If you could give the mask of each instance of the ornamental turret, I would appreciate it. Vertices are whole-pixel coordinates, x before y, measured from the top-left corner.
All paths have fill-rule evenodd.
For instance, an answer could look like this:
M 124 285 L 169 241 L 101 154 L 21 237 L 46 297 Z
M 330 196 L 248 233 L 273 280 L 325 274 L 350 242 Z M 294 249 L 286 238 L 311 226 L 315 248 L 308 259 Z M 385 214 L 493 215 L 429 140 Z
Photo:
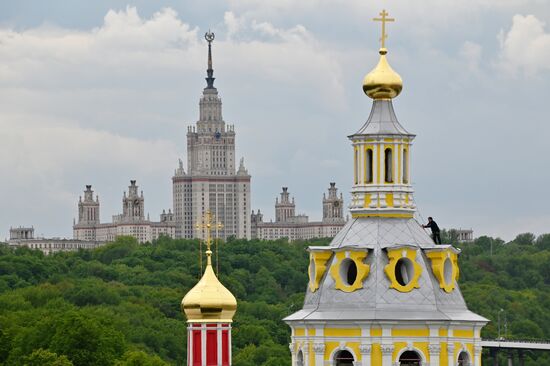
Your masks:
M 213 239 L 211 233 L 221 228 L 221 224 L 214 222 L 212 213 L 207 212 L 202 222 L 197 225 L 199 230 L 206 233 L 206 267 L 200 281 L 186 294 L 181 303 L 181 309 L 187 320 L 188 328 L 187 337 L 187 365 L 192 366 L 231 366 L 231 323 L 237 308 L 237 302 L 234 296 L 218 279 L 213 269 L 211 244 Z

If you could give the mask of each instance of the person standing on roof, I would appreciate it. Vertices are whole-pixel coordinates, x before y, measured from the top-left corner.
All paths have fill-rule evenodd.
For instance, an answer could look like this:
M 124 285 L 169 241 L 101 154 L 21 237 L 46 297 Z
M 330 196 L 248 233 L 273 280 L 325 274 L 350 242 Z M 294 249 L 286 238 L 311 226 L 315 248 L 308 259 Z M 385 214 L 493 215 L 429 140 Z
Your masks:
M 426 225 L 422 225 L 424 229 L 425 228 L 430 228 L 432 232 L 432 238 L 435 244 L 441 244 L 440 231 L 440 230 L 437 224 L 433 219 L 432 217 L 428 217 L 428 222 Z

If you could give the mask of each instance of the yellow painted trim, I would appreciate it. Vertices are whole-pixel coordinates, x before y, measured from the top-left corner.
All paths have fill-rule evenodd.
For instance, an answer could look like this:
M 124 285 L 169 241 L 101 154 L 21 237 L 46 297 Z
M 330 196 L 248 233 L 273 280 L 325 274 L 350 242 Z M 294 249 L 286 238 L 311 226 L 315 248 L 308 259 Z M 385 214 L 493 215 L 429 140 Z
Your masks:
M 305 334 L 305 329 L 303 328 L 296 328 L 294 334 L 296 336 L 304 336 Z
M 326 271 L 327 262 L 330 258 L 332 254 L 332 251 L 328 251 L 318 252 L 310 252 L 310 266 L 308 271 L 309 281 L 309 285 L 310 291 L 315 292 L 319 288 L 319 284 L 321 279 Z M 312 279 L 312 273 L 311 269 L 314 264 L 315 272 Z
M 439 335 L 440 337 L 444 337 L 448 336 L 448 329 L 444 328 L 440 328 L 439 331 Z
M 392 329 L 391 334 L 392 336 L 397 337 L 429 337 L 430 332 L 429 329 Z
M 369 193 L 365 193 L 364 198 L 364 208 L 368 208 L 370 205 L 372 200 L 371 198 L 371 194 Z
M 474 338 L 474 332 L 473 330 L 461 329 L 457 329 L 453 330 L 453 336 L 459 338 Z
M 380 328 L 371 328 L 370 335 L 371 333 L 371 337 L 378 337 L 382 336 L 382 329 Z
M 397 182 L 399 183 L 403 183 L 403 179 L 402 181 L 403 176 L 402 171 L 403 173 L 402 164 L 402 155 L 403 147 L 400 143 L 400 145 L 398 145 L 398 161 L 397 172 L 398 177 Z
M 315 353 L 313 349 L 313 342 L 309 342 L 308 348 L 309 350 L 309 365 L 315 365 Z
M 382 356 L 381 347 L 379 343 L 374 343 L 372 346 L 371 355 L 372 366 L 382 366 Z
M 457 254 L 452 251 L 448 249 L 447 250 L 426 252 L 427 257 L 430 259 L 431 263 L 432 271 L 439 282 L 440 286 L 444 291 L 448 293 L 452 292 L 455 288 L 455 284 L 458 279 L 459 272 L 458 263 L 458 258 Z M 449 283 L 446 282 L 445 275 L 445 263 L 447 260 L 451 261 L 451 279 Z
M 413 217 L 413 213 L 352 213 L 352 218 L 371 217 L 378 217 L 397 218 L 411 218 Z
M 357 328 L 325 328 L 324 331 L 324 336 L 327 337 L 360 337 L 361 335 L 361 329 Z
M 391 283 L 389 288 L 393 288 L 400 292 L 410 292 L 414 288 L 419 288 L 418 281 L 422 271 L 422 267 L 416 261 L 417 252 L 415 248 L 397 248 L 395 249 L 388 249 L 388 253 L 389 263 L 383 268 L 386 274 Z M 404 286 L 397 281 L 395 274 L 395 268 L 400 258 L 408 258 L 411 262 L 413 266 L 413 275 L 408 284 Z
M 440 355 L 440 366 L 449 366 L 448 363 L 448 357 L 447 342 L 441 342 L 440 344 L 441 348 Z
M 389 207 L 393 207 L 394 205 L 394 197 L 393 193 L 386 193 L 385 197 L 386 205 Z
M 330 269 L 330 273 L 335 282 L 335 288 L 347 292 L 351 292 L 363 288 L 363 282 L 370 272 L 370 266 L 364 263 L 364 259 L 368 256 L 368 251 L 342 251 L 335 253 L 335 259 Z M 354 283 L 350 285 L 346 284 L 340 275 L 340 267 L 342 263 L 347 258 L 348 258 L 354 262 L 357 268 L 357 275 Z M 349 253 L 348 257 L 346 257 L 346 253 Z
M 308 331 L 308 335 L 311 336 L 315 336 L 316 334 L 316 329 L 314 328 L 309 328 Z

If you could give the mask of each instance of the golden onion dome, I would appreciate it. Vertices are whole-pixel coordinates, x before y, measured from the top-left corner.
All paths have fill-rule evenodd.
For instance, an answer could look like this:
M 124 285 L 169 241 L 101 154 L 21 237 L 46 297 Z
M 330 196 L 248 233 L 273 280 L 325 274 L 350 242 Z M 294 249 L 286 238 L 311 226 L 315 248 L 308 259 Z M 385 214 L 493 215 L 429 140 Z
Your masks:
M 237 301 L 233 294 L 219 281 L 214 272 L 211 263 L 211 258 L 212 252 L 207 249 L 207 265 L 204 274 L 198 283 L 186 294 L 181 303 L 181 308 L 187 318 L 188 322 L 208 322 L 212 321 L 225 322 L 231 322 L 237 307 Z
M 387 49 L 382 47 L 379 51 L 380 57 L 378 64 L 373 70 L 366 75 L 363 81 L 363 90 L 366 95 L 373 99 L 392 99 L 399 95 L 403 86 L 402 80 L 399 74 L 393 70 L 386 59 Z

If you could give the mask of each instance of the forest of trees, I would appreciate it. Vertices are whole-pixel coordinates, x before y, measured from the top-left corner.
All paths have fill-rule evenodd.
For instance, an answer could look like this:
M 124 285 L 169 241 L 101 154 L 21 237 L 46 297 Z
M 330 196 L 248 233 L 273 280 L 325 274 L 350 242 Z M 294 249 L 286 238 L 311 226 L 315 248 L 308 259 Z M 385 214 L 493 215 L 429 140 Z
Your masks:
M 181 299 L 198 280 L 198 241 L 162 238 L 151 244 L 138 245 L 134 239 L 125 237 L 96 250 L 48 255 L 25 248 L 12 249 L 0 244 L 0 365 L 76 365 L 184 365 L 186 357 L 186 324 L 180 310 Z M 307 283 L 308 245 L 328 245 L 329 239 L 304 242 L 231 240 L 220 245 L 219 268 L 221 281 L 232 291 L 239 301 L 233 332 L 233 365 L 238 366 L 286 366 L 290 364 L 289 329 L 280 319 L 301 308 Z M 463 250 L 460 259 L 460 286 L 470 309 L 492 320 L 483 330 L 482 337 L 496 338 L 498 331 L 497 316 L 506 317 L 506 335 L 503 319 L 501 335 L 510 338 L 550 339 L 550 235 L 520 234 L 510 243 L 487 237 L 480 237 L 473 243 L 457 245 Z M 529 352 L 526 365 L 550 365 L 550 354 Z M 451 233 L 444 233 L 448 240 L 453 238 Z

